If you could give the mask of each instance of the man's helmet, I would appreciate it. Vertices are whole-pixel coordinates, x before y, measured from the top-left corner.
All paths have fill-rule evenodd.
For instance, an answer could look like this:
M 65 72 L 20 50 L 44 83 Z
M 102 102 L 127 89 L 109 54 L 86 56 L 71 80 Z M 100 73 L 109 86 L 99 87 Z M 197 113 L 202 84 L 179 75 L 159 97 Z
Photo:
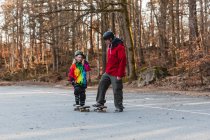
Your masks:
M 80 55 L 84 56 L 83 52 L 79 50 L 78 49 L 75 53 L 75 56 Z
M 112 38 L 113 40 L 115 36 L 113 32 L 109 31 L 105 32 L 103 35 L 103 39 L 106 40 Z

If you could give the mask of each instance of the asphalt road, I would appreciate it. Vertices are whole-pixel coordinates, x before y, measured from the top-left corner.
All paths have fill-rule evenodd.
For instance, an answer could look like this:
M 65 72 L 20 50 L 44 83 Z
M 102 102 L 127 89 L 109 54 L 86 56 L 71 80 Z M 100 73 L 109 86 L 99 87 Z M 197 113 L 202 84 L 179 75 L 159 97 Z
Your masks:
M 112 90 L 109 90 L 107 94 L 107 104 L 108 108 L 106 113 L 88 112 L 79 112 L 73 111 L 74 96 L 72 89 L 64 89 L 36 86 L 25 86 L 21 87 L 15 86 L 11 86 L 7 87 L 0 87 L 0 140 L 113 140 L 194 140 L 210 140 L 210 99 L 202 97 L 193 97 L 178 95 L 147 93 L 124 93 L 124 101 L 125 111 L 121 113 L 114 113 L 113 97 Z M 88 89 L 87 92 L 87 105 L 91 105 L 95 103 L 96 91 Z

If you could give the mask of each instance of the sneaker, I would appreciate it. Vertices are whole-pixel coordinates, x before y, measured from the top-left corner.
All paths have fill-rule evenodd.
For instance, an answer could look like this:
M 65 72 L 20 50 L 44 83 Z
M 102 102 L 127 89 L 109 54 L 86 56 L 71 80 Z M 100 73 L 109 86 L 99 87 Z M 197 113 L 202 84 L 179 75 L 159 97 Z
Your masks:
M 118 108 L 114 111 L 117 112 L 123 112 L 123 108 Z
M 80 106 L 84 106 L 85 105 L 85 101 L 80 101 Z
M 104 106 L 104 104 L 98 103 L 95 104 L 91 106 L 96 107 Z

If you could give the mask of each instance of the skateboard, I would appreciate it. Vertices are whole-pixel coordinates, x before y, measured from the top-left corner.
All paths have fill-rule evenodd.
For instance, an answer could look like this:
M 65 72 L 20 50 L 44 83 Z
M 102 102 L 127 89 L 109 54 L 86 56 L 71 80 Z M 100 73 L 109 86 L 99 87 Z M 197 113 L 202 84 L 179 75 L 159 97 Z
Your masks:
M 101 106 L 97 107 L 94 107 L 94 111 L 97 112 L 106 112 L 107 106 Z
M 91 111 L 90 110 L 90 106 L 84 106 L 76 105 L 74 109 L 74 111 L 87 112 Z

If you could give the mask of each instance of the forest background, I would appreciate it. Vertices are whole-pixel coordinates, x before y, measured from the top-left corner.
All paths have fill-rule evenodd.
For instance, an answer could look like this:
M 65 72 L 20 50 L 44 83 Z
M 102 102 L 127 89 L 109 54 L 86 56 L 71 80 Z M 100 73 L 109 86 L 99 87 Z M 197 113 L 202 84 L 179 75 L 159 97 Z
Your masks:
M 0 45 L 0 77 L 1 81 L 24 81 L 28 80 L 53 83 L 61 81 L 66 81 L 69 67 L 71 65 L 75 50 L 83 50 L 92 68 L 88 78 L 90 85 L 97 84 L 106 67 L 106 47 L 102 38 L 104 32 L 110 30 L 114 32 L 116 36 L 122 39 L 125 43 L 127 56 L 127 74 L 124 80 L 126 86 L 135 87 L 141 87 L 151 85 L 157 87 L 164 87 L 183 90 L 199 88 L 205 90 L 210 88 L 210 0 L 6 0 L 1 2 Z

